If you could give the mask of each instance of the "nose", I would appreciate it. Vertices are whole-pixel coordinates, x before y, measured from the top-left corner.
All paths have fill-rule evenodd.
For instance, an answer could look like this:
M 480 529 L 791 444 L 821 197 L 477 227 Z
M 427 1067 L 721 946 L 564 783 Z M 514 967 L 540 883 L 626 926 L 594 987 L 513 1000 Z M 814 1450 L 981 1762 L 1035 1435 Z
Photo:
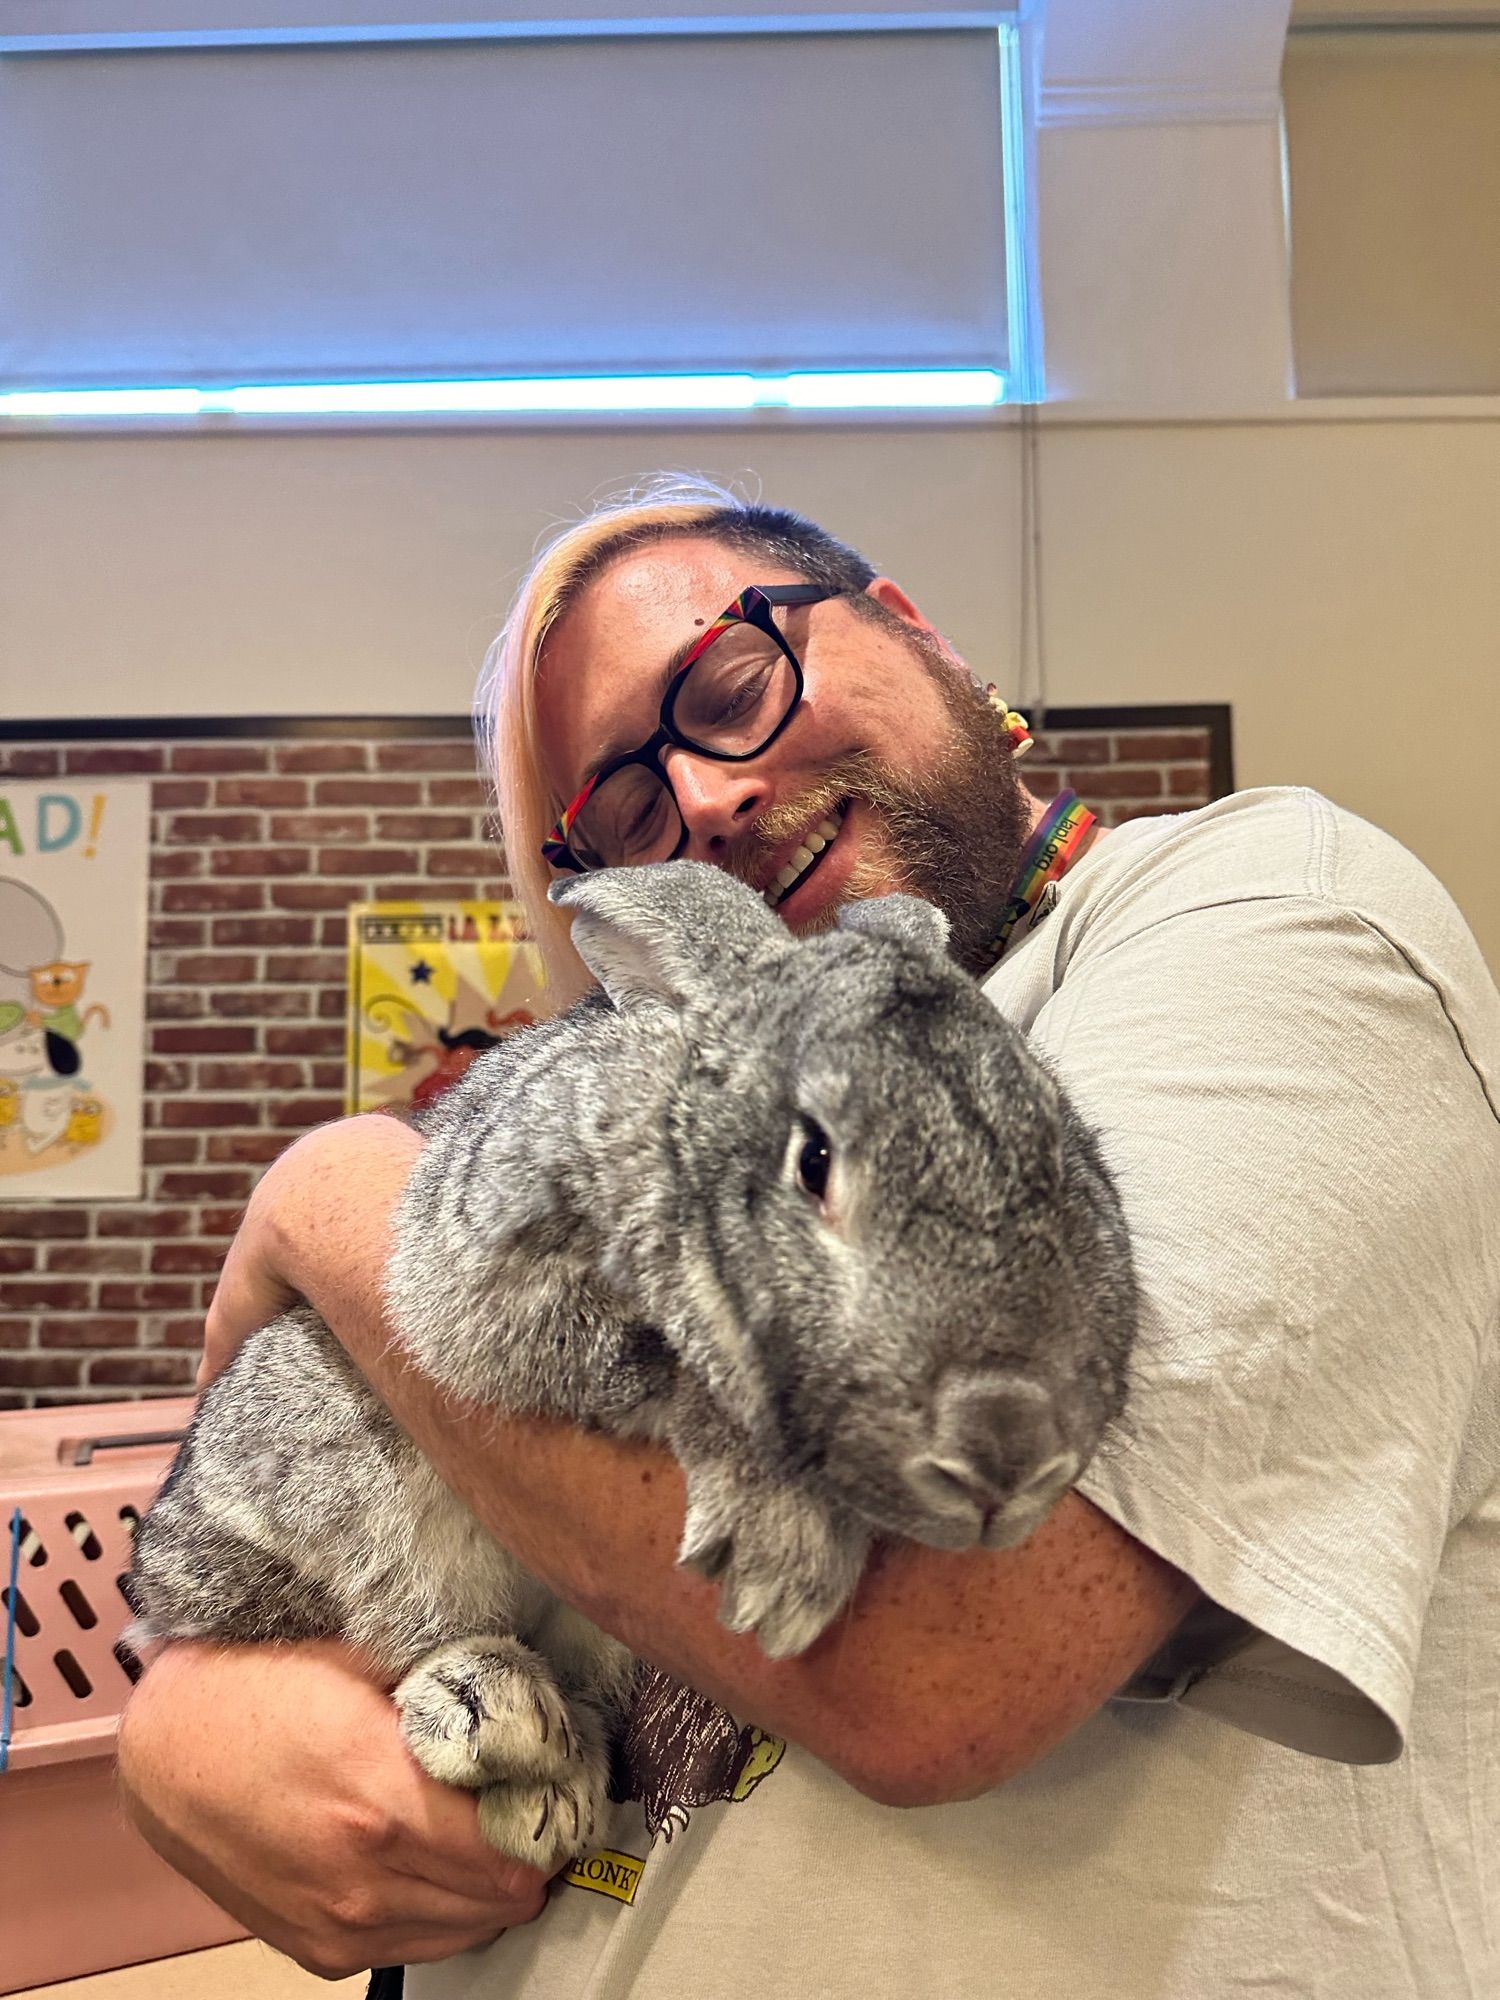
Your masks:
M 763 773 L 749 764 L 727 762 L 675 747 L 663 759 L 689 841 L 683 852 L 691 859 L 721 860 L 727 848 L 748 831 L 754 819 L 770 805 L 770 790 Z
M 906 1482 L 921 1503 L 941 1515 L 975 1518 L 982 1532 L 999 1510 L 1040 1505 L 1062 1491 L 1078 1468 L 1077 1454 L 1066 1448 L 1048 1393 L 1037 1385 L 1018 1377 L 984 1380 L 963 1376 L 944 1385 L 937 1398 L 933 1431 L 925 1449 L 913 1455 L 905 1469 Z

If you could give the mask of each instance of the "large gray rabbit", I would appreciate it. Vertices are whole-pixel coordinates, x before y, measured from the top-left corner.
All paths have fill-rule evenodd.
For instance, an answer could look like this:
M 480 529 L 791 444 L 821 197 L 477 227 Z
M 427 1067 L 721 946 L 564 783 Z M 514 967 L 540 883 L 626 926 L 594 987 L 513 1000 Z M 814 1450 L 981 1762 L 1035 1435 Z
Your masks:
M 753 892 L 703 864 L 679 862 L 579 877 L 555 892 L 605 993 L 482 1056 L 425 1119 L 428 1142 L 401 1204 L 387 1293 L 402 1340 L 423 1370 L 460 1396 L 668 1443 L 686 1471 L 688 1508 L 680 1558 L 721 1584 L 721 1619 L 781 1657 L 809 1646 L 848 1599 L 874 1535 L 905 1536 L 940 1548 L 1005 1547 L 1025 1537 L 1075 1477 L 1120 1404 L 1136 1302 L 1122 1214 L 1092 1137 L 1022 1039 L 944 955 L 945 921 L 929 904 L 901 896 L 854 904 L 831 933 L 795 940 Z M 133 1579 L 145 1633 L 250 1640 L 340 1634 L 366 1648 L 392 1676 L 407 1741 L 434 1777 L 477 1790 L 483 1832 L 501 1850 L 549 1870 L 583 1849 L 606 1797 L 610 1737 L 634 1662 L 499 1548 L 394 1425 L 314 1313 L 288 1311 L 252 1338 L 205 1397 L 167 1485 L 140 1530 Z

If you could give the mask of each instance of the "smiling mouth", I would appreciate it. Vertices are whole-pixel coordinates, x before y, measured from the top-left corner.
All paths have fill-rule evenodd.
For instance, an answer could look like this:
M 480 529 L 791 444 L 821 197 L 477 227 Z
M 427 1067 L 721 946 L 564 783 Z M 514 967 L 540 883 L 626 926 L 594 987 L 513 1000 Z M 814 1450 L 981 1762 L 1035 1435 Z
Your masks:
M 774 879 L 762 892 L 764 901 L 773 910 L 814 873 L 825 853 L 840 831 L 850 802 L 846 800 L 806 835 Z

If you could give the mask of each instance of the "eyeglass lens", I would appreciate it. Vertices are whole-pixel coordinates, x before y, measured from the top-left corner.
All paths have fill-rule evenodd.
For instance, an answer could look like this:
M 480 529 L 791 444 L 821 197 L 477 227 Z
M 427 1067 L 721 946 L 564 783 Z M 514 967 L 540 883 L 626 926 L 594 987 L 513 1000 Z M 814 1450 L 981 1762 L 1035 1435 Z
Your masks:
M 680 684 L 667 719 L 687 746 L 733 760 L 755 755 L 777 731 L 797 699 L 796 676 L 790 661 L 769 635 L 750 623 L 734 622 L 721 633 L 692 666 Z M 673 794 L 656 770 L 643 763 L 627 763 L 596 787 L 573 826 L 573 845 L 597 866 L 630 865 L 672 857 L 681 841 L 684 826 Z

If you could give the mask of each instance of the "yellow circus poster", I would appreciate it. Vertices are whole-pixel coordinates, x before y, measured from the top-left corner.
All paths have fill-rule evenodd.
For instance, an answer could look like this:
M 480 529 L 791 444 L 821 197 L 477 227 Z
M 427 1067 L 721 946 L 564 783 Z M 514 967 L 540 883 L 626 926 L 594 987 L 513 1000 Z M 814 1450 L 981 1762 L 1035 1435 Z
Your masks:
M 348 1108 L 352 1111 L 425 1106 L 456 1081 L 478 1054 L 541 1016 L 544 978 L 539 948 L 530 940 L 521 906 L 505 901 L 394 901 L 352 905 L 349 914 Z
M 141 1109 L 150 784 L 140 781 L 0 781 L 0 1200 L 137 1197 L 141 1188 Z

